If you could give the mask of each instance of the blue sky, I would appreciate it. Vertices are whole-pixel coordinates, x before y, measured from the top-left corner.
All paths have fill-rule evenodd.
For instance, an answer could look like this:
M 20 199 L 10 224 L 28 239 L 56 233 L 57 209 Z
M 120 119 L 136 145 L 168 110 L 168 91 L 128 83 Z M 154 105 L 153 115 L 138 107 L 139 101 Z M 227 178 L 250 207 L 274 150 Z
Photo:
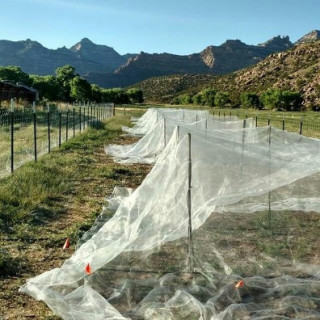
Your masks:
M 28 38 L 38 41 L 46 47 L 53 49 L 64 46 L 69 47 L 86 37 L 98 44 L 104 44 L 114 48 L 119 54 L 144 52 L 153 53 L 167 52 L 177 54 L 189 54 L 202 51 L 206 47 L 210 45 L 220 45 L 227 39 L 239 39 L 248 44 L 258 44 L 278 35 L 289 35 L 292 42 L 314 29 L 320 29 L 320 0 L 0 0 L 0 39 L 13 40 L 24 40 Z

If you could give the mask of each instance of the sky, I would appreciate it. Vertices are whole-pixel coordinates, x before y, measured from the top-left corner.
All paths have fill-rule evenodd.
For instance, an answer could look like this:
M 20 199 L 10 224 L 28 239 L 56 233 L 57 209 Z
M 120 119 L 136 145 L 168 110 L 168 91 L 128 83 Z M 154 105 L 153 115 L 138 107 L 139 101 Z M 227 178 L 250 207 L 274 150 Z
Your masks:
M 228 39 L 238 39 L 245 43 L 255 45 L 266 41 L 275 36 L 289 36 L 292 43 L 312 30 L 320 29 L 320 0 L 0 0 L 0 39 L 15 41 L 29 39 L 37 41 L 47 48 L 54 49 L 65 46 L 69 48 L 83 38 L 88 38 L 96 44 L 103 44 L 114 48 L 119 54 L 144 52 L 151 53 L 161 53 L 165 52 L 183 55 L 200 52 L 210 45 L 220 45 Z

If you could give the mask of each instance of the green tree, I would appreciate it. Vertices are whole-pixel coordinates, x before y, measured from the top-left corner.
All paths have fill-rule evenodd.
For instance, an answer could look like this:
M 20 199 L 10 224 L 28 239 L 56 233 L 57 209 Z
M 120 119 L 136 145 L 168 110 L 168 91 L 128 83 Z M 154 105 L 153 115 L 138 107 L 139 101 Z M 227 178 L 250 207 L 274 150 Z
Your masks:
M 91 85 L 84 79 L 79 76 L 75 76 L 70 82 L 70 97 L 75 100 L 80 101 L 84 101 L 91 100 Z
M 131 88 L 126 91 L 127 95 L 128 94 L 130 102 L 133 103 L 142 103 L 143 101 L 143 93 L 141 89 L 135 88 Z
M 216 91 L 210 88 L 208 88 L 201 91 L 200 94 L 202 98 L 202 104 L 210 107 L 214 107 L 215 103 L 215 101 Z
M 0 79 L 3 80 L 7 80 L 13 83 L 13 84 L 20 83 L 24 84 L 29 86 L 32 85 L 32 81 L 27 73 L 24 72 L 20 67 L 16 66 L 9 66 L 5 67 L 0 67 Z
M 75 76 L 76 78 L 75 72 L 75 68 L 70 65 L 65 65 L 65 66 L 57 68 L 55 71 L 56 78 L 62 88 L 62 100 L 67 101 L 69 101 L 71 97 L 71 81 Z
M 42 99 L 46 99 L 50 101 L 56 101 L 61 100 L 62 95 L 61 88 L 60 84 L 54 76 L 45 76 L 31 75 L 30 77 L 32 81 L 32 86 L 38 90 L 40 98 Z
M 258 95 L 254 93 L 247 92 L 243 92 L 240 97 L 241 101 L 241 104 L 243 108 L 251 108 L 260 109 L 260 100 Z
M 193 104 L 198 105 L 203 105 L 202 96 L 202 94 L 200 93 L 198 93 L 194 95 L 193 98 Z
M 217 92 L 214 99 L 214 103 L 217 107 L 221 108 L 225 108 L 229 106 L 231 102 L 229 95 L 227 92 Z
M 261 95 L 260 99 L 263 104 L 266 108 L 271 110 L 272 109 L 292 111 L 296 111 L 301 110 L 302 102 L 302 97 L 300 93 L 299 92 L 286 90 L 283 91 L 279 89 L 269 89 L 264 92 Z
M 126 91 L 120 88 L 115 88 L 111 89 L 102 89 L 102 101 L 105 102 L 113 102 L 119 104 L 123 104 L 130 103 L 129 95 L 126 92 Z
M 96 102 L 99 103 L 102 101 L 102 92 L 101 88 L 97 85 L 96 84 L 92 84 L 91 87 L 91 100 Z
M 282 92 L 282 108 L 288 111 L 301 111 L 303 99 L 300 93 L 296 91 L 291 91 L 287 90 Z
M 260 100 L 266 109 L 280 109 L 281 105 L 281 90 L 277 89 L 269 89 L 267 90 L 261 94 L 260 99 Z
M 188 94 L 186 94 L 179 96 L 180 104 L 185 105 L 191 104 L 193 101 L 192 97 L 191 95 L 187 93 Z

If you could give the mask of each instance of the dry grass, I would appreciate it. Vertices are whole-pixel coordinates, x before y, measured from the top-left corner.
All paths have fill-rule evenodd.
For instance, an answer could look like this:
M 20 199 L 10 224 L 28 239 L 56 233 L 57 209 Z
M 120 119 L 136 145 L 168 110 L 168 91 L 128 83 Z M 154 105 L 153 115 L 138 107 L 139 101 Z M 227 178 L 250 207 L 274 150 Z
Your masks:
M 75 244 L 81 235 L 90 228 L 105 202 L 105 197 L 109 195 L 116 185 L 138 187 L 151 168 L 145 165 L 120 166 L 104 153 L 104 143 L 133 143 L 132 138 L 121 137 L 121 125 L 129 125 L 129 116 L 117 116 L 107 121 L 100 129 L 92 129 L 70 141 L 64 144 L 62 148 L 42 157 L 38 163 L 30 163 L 15 171 L 13 175 L 1 181 L 0 186 L 3 195 L 0 200 L 1 212 L 0 217 L 2 222 L 0 262 L 1 275 L 0 280 L 0 319 L 57 319 L 45 304 L 38 302 L 26 295 L 18 293 L 18 288 L 25 283 L 27 279 L 43 272 L 59 266 L 73 253 Z M 72 245 L 70 251 L 63 251 L 62 247 L 66 238 L 70 236 Z M 21 186 L 19 199 L 12 194 L 14 187 L 21 179 Z M 46 171 L 48 175 L 42 179 L 38 177 Z M 11 212 L 10 218 L 5 213 L 6 209 Z M 126 175 L 126 170 L 130 170 L 130 175 Z M 118 171 L 120 167 L 127 169 Z

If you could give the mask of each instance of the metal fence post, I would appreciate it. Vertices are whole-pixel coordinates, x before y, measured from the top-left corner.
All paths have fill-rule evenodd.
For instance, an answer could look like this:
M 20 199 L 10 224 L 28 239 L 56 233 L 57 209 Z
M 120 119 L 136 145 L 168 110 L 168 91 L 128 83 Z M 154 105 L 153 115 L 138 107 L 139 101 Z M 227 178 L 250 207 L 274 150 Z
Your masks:
M 85 130 L 86 124 L 86 107 L 84 102 L 83 113 L 83 130 Z
M 68 141 L 68 137 L 69 125 L 69 105 L 67 110 L 66 117 L 66 141 Z
M 269 169 L 268 167 L 269 173 L 269 177 L 268 175 L 269 183 L 270 186 L 271 165 L 271 126 L 269 126 L 269 137 L 268 141 L 269 149 L 269 157 L 268 155 L 269 161 L 268 160 L 269 165 Z M 272 233 L 271 226 L 271 191 L 269 191 L 268 194 L 268 226 Z
M 33 117 L 34 133 L 34 159 L 36 163 L 37 161 L 37 118 L 36 114 L 35 101 L 33 104 Z
M 11 173 L 13 173 L 14 169 L 14 102 L 12 98 L 11 101 L 11 134 Z
M 167 143 L 166 140 L 166 120 L 164 117 L 163 120 L 164 124 L 163 122 L 164 126 L 164 146 L 165 148 Z
M 73 137 L 75 137 L 75 109 L 73 104 L 72 115 L 72 125 L 73 133 Z
M 188 261 L 189 271 L 193 271 L 193 265 L 194 255 L 193 250 L 192 229 L 192 210 L 191 193 L 192 173 L 192 168 L 191 147 L 191 135 L 192 134 L 188 133 L 188 190 L 187 197 L 188 217 Z
M 59 112 L 59 138 L 58 145 L 60 148 L 61 144 L 61 135 L 62 131 L 61 133 L 62 127 L 62 114 L 60 109 Z
M 299 134 L 302 135 L 303 125 L 303 120 L 301 115 L 299 130 Z
M 81 106 L 80 104 L 79 113 L 79 118 L 80 124 L 79 122 L 80 133 L 82 130 L 82 123 L 81 125 L 82 119 L 81 110 Z
M 47 108 L 47 121 L 48 133 L 47 131 L 48 137 L 48 153 L 50 153 L 51 149 L 51 134 L 50 130 L 51 132 L 50 115 L 50 106 L 48 103 Z

